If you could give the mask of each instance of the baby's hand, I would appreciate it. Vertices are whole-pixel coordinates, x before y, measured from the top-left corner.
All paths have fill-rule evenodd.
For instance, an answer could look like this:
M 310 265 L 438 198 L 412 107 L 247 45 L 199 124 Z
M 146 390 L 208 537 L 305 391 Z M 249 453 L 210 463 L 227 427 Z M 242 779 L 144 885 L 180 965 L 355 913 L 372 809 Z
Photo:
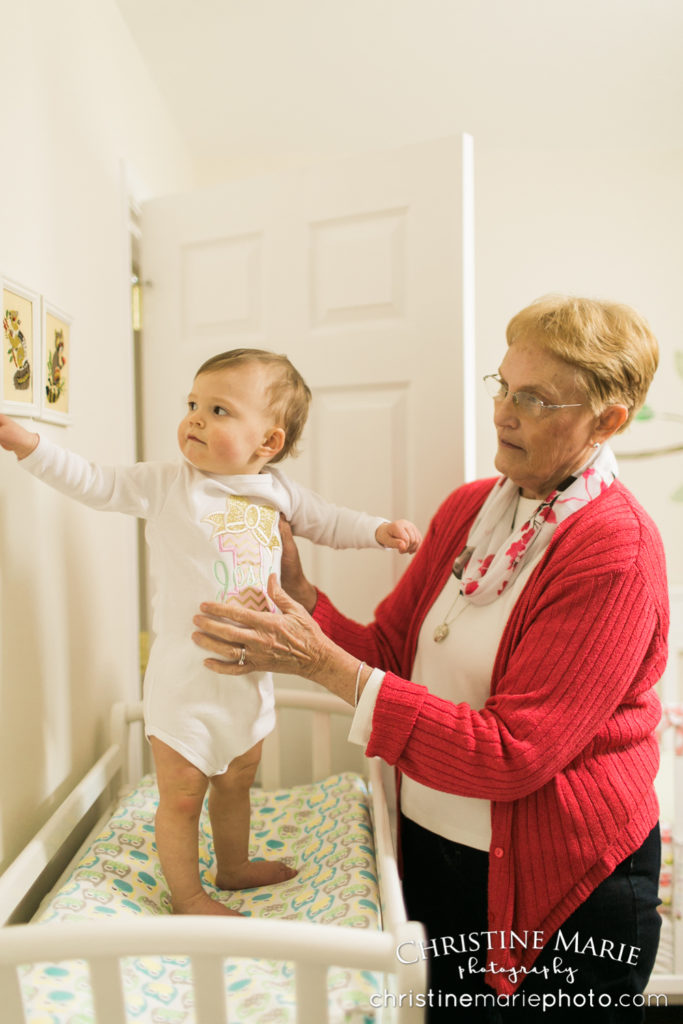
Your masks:
M 5 415 L 0 415 L 0 447 L 6 450 L 14 452 L 18 459 L 23 459 L 35 449 L 39 441 L 39 435 L 28 431 L 23 427 Z
M 397 549 L 401 553 L 415 553 L 422 539 L 421 533 L 414 524 L 406 520 L 401 519 L 396 521 L 384 523 L 379 526 L 375 534 L 376 540 L 384 547 Z

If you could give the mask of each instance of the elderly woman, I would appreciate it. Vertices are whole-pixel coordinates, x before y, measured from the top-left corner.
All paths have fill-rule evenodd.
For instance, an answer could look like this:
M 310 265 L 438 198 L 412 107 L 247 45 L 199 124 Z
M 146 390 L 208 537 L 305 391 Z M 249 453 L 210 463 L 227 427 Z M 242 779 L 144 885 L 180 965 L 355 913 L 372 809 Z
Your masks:
M 659 932 L 657 889 L 660 853 L 654 780 L 659 758 L 654 731 L 661 713 L 654 687 L 665 666 L 668 611 L 664 557 L 657 528 L 620 482 L 608 438 L 624 429 L 644 400 L 658 361 L 658 345 L 645 321 L 629 307 L 583 299 L 550 297 L 523 309 L 507 326 L 507 350 L 497 373 L 484 378 L 494 405 L 499 477 L 460 486 L 439 508 L 420 549 L 393 592 L 377 608 L 374 622 L 364 626 L 347 619 L 304 578 L 292 545 L 282 577 L 289 594 L 270 583 L 281 616 L 210 603 L 195 620 L 197 644 L 217 655 L 206 663 L 227 676 L 255 669 L 300 674 L 357 706 L 349 738 L 399 769 L 404 892 L 409 915 L 424 922 L 430 937 L 431 1020 L 448 1019 L 466 992 L 457 1020 L 560 1020 L 641 1021 L 642 994 L 654 962 Z

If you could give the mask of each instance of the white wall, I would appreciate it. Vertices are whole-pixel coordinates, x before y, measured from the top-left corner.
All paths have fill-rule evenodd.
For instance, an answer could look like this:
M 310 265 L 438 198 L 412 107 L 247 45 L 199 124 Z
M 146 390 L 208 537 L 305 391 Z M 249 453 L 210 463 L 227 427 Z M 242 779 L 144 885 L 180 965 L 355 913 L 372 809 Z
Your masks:
M 187 189 L 193 173 L 205 183 L 404 144 L 465 129 L 475 137 L 478 374 L 494 369 L 503 352 L 505 323 L 518 308 L 548 290 L 581 292 L 629 301 L 649 318 L 662 343 L 662 368 L 651 393 L 652 405 L 679 411 L 682 385 L 671 369 L 679 341 L 677 297 L 683 270 L 683 151 L 661 149 L 676 94 L 662 77 L 660 99 L 647 114 L 648 136 L 633 133 L 626 149 L 631 104 L 644 92 L 633 74 L 655 81 L 643 59 L 642 30 L 628 41 L 634 60 L 622 60 L 618 89 L 595 41 L 593 80 L 600 114 L 580 137 L 591 99 L 576 98 L 575 57 L 584 37 L 552 31 L 552 50 L 514 36 L 517 7 L 503 5 L 481 38 L 468 33 L 468 22 L 435 23 L 461 9 L 473 16 L 479 5 L 432 3 L 426 20 L 424 4 L 415 4 L 414 21 L 387 15 L 384 58 L 379 64 L 375 42 L 382 32 L 356 33 L 357 21 L 349 17 L 348 31 L 358 43 L 352 57 L 339 34 L 328 31 L 326 59 L 313 69 L 299 58 L 311 39 L 280 5 L 290 35 L 285 38 L 268 23 L 275 54 L 287 54 L 287 75 L 278 76 L 268 62 L 264 90 L 256 93 L 237 67 L 237 86 L 225 91 L 233 116 L 217 122 L 229 157 L 193 151 L 192 164 L 123 24 L 115 0 L 0 0 L 4 45 L 0 81 L 3 104 L 3 159 L 0 165 L 0 271 L 46 295 L 73 315 L 72 428 L 46 427 L 50 435 L 97 459 L 128 460 L 133 450 L 132 372 L 127 321 L 121 159 L 129 160 L 150 196 Z M 5 865 L 103 745 L 106 711 L 112 699 L 137 687 L 134 524 L 78 508 L 25 478 L 10 456 L 0 452 L 0 868 Z M 665 535 L 672 580 L 683 581 L 683 548 L 676 542 L 682 507 L 668 497 L 683 481 L 683 457 L 623 464 L 623 477 L 651 512 Z M 279 91 L 297 67 L 302 66 L 301 102 L 318 104 L 310 132 L 298 105 L 294 109 L 302 130 L 291 140 Z M 486 399 L 480 392 L 478 470 L 488 474 L 494 445 Z M 231 33 L 249 68 L 263 52 L 263 19 L 254 5 L 258 26 L 251 47 Z M 190 59 L 172 64 L 178 82 L 200 81 Z M 568 83 L 559 115 L 545 89 L 557 81 Z M 150 31 L 165 46 L 163 22 L 150 5 Z M 665 76 L 676 63 L 661 63 L 658 39 L 646 51 Z M 660 436 L 662 428 L 635 425 L 621 446 L 647 433 Z M 551 123 L 568 148 L 542 148 Z M 326 102 L 320 83 L 334 71 L 335 103 Z M 508 102 L 508 93 L 522 76 L 525 102 Z M 546 55 L 541 77 L 531 63 L 535 53 Z M 467 89 L 450 74 L 465 66 Z M 411 84 L 406 102 L 399 97 L 401 81 Z M 629 5 L 647 23 L 644 6 Z M 385 64 L 391 51 L 400 67 Z
M 683 407 L 683 380 L 675 373 L 675 352 L 683 349 L 680 327 L 680 283 L 683 278 L 683 152 L 634 149 L 588 150 L 576 146 L 571 149 L 480 149 L 476 150 L 477 356 L 479 375 L 495 371 L 505 350 L 505 327 L 512 314 L 540 295 L 557 291 L 622 301 L 637 308 L 649 321 L 661 345 L 660 365 L 647 402 L 659 411 L 680 412 Z M 683 454 L 640 461 L 620 460 L 621 477 L 657 522 L 664 540 L 671 582 L 683 582 L 683 547 L 679 542 L 683 505 L 670 497 L 683 483 Z M 683 442 L 683 425 L 635 423 L 613 443 L 617 452 L 637 450 L 663 443 Z M 490 399 L 478 393 L 478 466 L 481 476 L 489 471 L 495 449 Z
M 154 193 L 184 189 L 191 183 L 184 148 L 124 26 L 114 0 L 21 0 L 0 0 L 4 44 L 0 73 L 0 93 L 3 98 L 3 158 L 0 162 L 0 272 L 38 291 L 73 316 L 70 389 L 72 427 L 41 426 L 46 434 L 91 457 L 107 461 L 129 461 L 133 452 L 133 388 L 131 346 L 126 307 L 128 288 L 122 164 L 125 156 Z M 107 712 L 113 699 L 137 691 L 137 653 L 135 529 L 132 521 L 90 512 L 49 491 L 24 474 L 11 454 L 0 451 L 0 868 L 5 866 L 48 815 L 52 805 L 88 767 L 103 748 Z
M 477 331 L 482 374 L 501 359 L 505 323 L 520 307 L 546 291 L 572 291 L 630 302 L 651 320 L 662 346 L 661 368 L 651 395 L 654 406 L 675 411 L 682 407 L 683 383 L 674 371 L 674 351 L 683 347 L 679 338 L 676 303 L 682 267 L 683 72 L 680 57 L 683 5 L 669 0 L 501 0 L 348 0 L 331 4 L 313 0 L 255 0 L 251 3 L 165 0 L 163 26 L 152 0 L 116 0 L 193 145 L 197 179 L 208 184 L 365 152 L 392 148 L 466 131 L 474 136 L 476 165 Z M 683 548 L 676 540 L 682 505 L 669 498 L 683 483 L 682 454 L 641 463 L 623 463 L 623 477 L 652 512 L 664 533 L 673 580 L 683 581 Z M 657 439 L 683 439 L 683 425 L 636 424 L 619 447 Z M 491 466 L 492 431 L 480 412 L 479 472 L 487 472 Z M 188 78 L 184 66 L 187 52 L 205 56 L 197 73 Z

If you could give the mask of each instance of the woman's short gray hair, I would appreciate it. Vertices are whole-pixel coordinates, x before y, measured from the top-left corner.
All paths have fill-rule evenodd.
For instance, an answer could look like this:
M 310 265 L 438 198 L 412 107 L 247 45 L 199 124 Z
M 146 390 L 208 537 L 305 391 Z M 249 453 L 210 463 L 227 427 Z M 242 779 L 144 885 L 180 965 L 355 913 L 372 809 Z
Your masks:
M 659 361 L 659 345 L 646 320 L 635 310 L 625 304 L 570 296 L 548 295 L 537 300 L 517 313 L 509 322 L 506 333 L 508 345 L 512 345 L 523 336 L 531 338 L 575 368 L 579 385 L 584 388 L 594 413 L 598 413 L 611 404 L 622 404 L 628 409 L 628 417 L 620 430 L 624 430 L 644 402 Z

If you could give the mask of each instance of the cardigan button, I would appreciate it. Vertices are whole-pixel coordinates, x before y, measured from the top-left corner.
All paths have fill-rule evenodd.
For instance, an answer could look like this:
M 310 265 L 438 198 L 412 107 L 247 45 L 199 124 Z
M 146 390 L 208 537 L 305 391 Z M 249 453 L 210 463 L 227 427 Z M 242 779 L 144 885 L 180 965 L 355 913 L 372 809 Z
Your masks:
M 495 847 L 493 851 L 494 856 L 498 858 L 502 858 L 504 856 L 504 852 L 503 848 L 499 847 Z

